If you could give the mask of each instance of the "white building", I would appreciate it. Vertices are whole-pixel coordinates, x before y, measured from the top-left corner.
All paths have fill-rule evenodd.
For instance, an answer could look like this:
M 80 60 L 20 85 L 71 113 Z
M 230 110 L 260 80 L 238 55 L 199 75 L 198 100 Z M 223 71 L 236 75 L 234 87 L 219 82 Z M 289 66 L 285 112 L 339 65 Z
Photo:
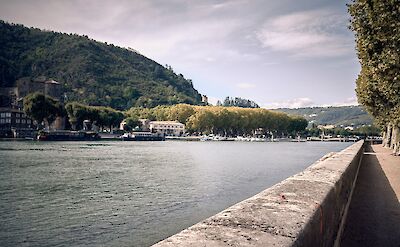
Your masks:
M 182 136 L 185 132 L 185 125 L 176 121 L 151 121 L 149 124 L 149 128 L 151 132 L 153 132 L 163 134 L 167 136 Z
M 346 125 L 345 130 L 348 130 L 353 131 L 354 129 L 354 127 L 352 126 L 347 126 Z
M 208 97 L 205 95 L 201 95 L 202 98 L 202 102 L 207 105 L 208 103 Z
M 328 130 L 333 129 L 337 126 L 333 125 L 318 125 L 317 129 L 318 128 L 319 129 L 323 129 Z

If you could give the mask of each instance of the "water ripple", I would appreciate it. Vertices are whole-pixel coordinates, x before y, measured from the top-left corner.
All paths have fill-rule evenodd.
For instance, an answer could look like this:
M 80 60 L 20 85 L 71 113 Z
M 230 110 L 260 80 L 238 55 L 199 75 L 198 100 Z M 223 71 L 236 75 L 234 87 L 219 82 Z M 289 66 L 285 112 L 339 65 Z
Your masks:
M 177 232 L 237 202 L 246 198 L 303 169 L 328 152 L 337 151 L 350 144 L 344 143 L 239 143 L 162 142 L 0 142 L 0 236 L 0 246 L 148 246 Z

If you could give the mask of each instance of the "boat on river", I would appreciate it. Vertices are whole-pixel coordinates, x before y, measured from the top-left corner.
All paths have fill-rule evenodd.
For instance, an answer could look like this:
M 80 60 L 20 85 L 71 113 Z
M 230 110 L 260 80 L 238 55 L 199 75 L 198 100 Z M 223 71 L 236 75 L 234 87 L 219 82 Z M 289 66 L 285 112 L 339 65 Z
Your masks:
M 157 133 L 147 132 L 134 132 L 130 133 L 126 133 L 120 137 L 124 141 L 165 141 L 165 136 Z
M 203 141 L 235 141 L 235 139 L 233 138 L 231 138 L 223 136 L 210 134 L 211 135 L 204 135 L 198 140 Z
M 37 139 L 40 141 L 87 141 L 98 140 L 101 138 L 100 137 L 97 132 L 91 131 L 77 131 L 61 130 L 57 130 L 55 131 L 40 131 L 38 134 Z

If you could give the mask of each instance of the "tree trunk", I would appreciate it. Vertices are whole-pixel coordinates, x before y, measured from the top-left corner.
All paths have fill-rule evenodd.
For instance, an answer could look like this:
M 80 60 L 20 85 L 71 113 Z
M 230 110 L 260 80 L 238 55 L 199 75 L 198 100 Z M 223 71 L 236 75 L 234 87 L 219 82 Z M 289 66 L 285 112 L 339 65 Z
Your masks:
M 44 118 L 43 120 L 45 128 L 45 129 L 49 131 L 50 129 L 50 124 L 47 118 Z
M 391 143 L 391 147 L 393 150 L 393 154 L 396 155 L 400 155 L 400 130 L 398 125 L 394 125 L 393 128 L 392 138 Z
M 391 136 L 390 143 L 389 147 L 392 149 L 394 149 L 395 143 L 396 145 L 395 141 L 396 137 L 398 133 L 397 134 L 398 130 L 398 127 L 397 129 L 395 125 L 393 125 L 392 130 L 392 134 Z
M 382 146 L 384 147 L 386 143 L 386 131 L 382 131 Z
M 385 139 L 383 145 L 385 147 L 390 148 L 392 135 L 392 124 L 388 123 L 386 132 Z

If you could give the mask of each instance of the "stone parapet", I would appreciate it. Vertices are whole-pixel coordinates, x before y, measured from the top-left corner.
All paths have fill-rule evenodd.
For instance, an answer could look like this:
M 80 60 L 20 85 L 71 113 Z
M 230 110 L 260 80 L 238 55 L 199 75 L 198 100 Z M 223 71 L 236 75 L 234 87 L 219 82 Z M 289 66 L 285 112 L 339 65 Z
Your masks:
M 178 233 L 154 245 L 158 247 L 173 246 L 189 246 L 193 247 L 208 246 L 333 246 L 339 244 L 336 240 L 340 234 L 354 186 L 363 152 L 364 141 L 360 141 L 338 153 L 327 155 L 303 171 L 273 186 L 250 198 L 236 204 L 217 214 Z

